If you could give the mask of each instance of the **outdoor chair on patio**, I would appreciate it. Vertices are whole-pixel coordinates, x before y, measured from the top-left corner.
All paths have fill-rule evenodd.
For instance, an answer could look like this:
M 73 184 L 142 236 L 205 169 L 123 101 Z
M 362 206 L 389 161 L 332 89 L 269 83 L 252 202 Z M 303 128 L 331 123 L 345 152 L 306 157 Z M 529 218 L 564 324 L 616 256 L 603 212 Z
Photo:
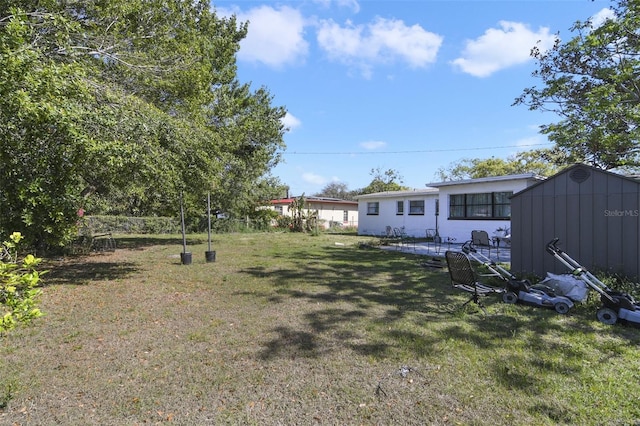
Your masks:
M 452 285 L 455 288 L 472 294 L 469 299 L 459 308 L 462 308 L 472 302 L 476 304 L 482 309 L 485 314 L 487 313 L 486 309 L 479 298 L 494 293 L 501 293 L 505 290 L 480 283 L 469 258 L 465 253 L 454 251 L 446 251 L 445 255 Z
M 493 242 L 486 231 L 480 230 L 473 230 L 471 236 L 471 240 L 473 245 L 481 250 L 484 248 L 488 250 L 488 257 L 491 257 L 491 249 L 494 247 Z
M 435 244 L 436 234 L 436 230 L 434 229 L 426 229 L 425 233 L 427 245 L 428 248 L 430 244 Z
M 399 227 L 401 228 L 395 227 L 397 228 L 393 228 L 393 233 L 394 237 L 397 242 L 397 248 L 401 250 L 404 245 L 408 245 L 409 241 L 409 238 L 405 231 L 404 227 Z

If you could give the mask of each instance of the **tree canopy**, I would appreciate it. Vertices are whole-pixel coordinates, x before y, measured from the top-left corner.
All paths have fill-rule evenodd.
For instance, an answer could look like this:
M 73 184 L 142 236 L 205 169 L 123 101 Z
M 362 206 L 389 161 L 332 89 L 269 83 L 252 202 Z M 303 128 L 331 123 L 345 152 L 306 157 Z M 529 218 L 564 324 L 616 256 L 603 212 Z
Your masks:
M 409 189 L 407 187 L 402 185 L 403 181 L 403 177 L 397 170 L 389 169 L 382 171 L 380 167 L 371 169 L 370 174 L 372 176 L 372 180 L 369 185 L 357 191 L 360 194 L 365 194 L 390 191 L 396 191 Z
M 269 171 L 280 159 L 278 152 L 284 147 L 282 119 L 286 109 L 272 106 L 272 95 L 263 87 L 255 91 L 236 79 L 235 55 L 249 25 L 215 15 L 208 1 L 154 0 L 93 0 L 78 2 L 0 0 L 0 135 L 0 232 L 20 231 L 32 242 L 44 247 L 58 244 L 73 231 L 78 207 L 102 212 L 138 215 L 175 214 L 181 192 L 194 210 L 210 191 L 220 209 L 247 209 L 264 196 L 255 188 L 269 188 Z
M 443 181 L 471 179 L 518 174 L 530 173 L 534 173 L 541 176 L 549 176 L 560 170 L 558 164 L 564 164 L 563 155 L 558 149 L 542 149 L 536 150 L 526 151 L 510 156 L 505 159 L 492 157 L 484 159 L 479 158 L 467 159 L 463 159 L 458 162 L 452 164 L 446 168 L 442 167 L 438 169 L 437 174 L 438 178 Z
M 352 200 L 354 196 L 354 191 L 349 191 L 347 183 L 335 182 L 331 182 L 324 187 L 320 192 L 314 194 L 314 196 L 319 197 L 335 198 L 339 199 L 348 200 Z
M 560 117 L 560 122 L 541 126 L 542 133 L 547 135 L 566 155 L 569 162 L 583 162 L 602 169 L 633 168 L 640 166 L 640 150 L 638 143 L 640 132 L 640 4 L 636 1 L 620 0 L 613 5 L 614 16 L 597 26 L 589 20 L 576 22 L 572 28 L 578 35 L 565 42 L 558 40 L 549 52 L 533 48 L 532 56 L 537 59 L 539 67 L 532 75 L 542 81 L 542 87 L 529 87 L 515 101 L 514 105 L 527 105 L 531 110 L 552 111 Z
M 400 173 L 396 170 L 392 169 L 388 169 L 384 171 L 379 167 L 370 169 L 370 175 L 372 176 L 372 180 L 366 187 L 352 190 L 349 190 L 347 184 L 339 182 L 333 182 L 328 184 L 319 192 L 314 194 L 314 196 L 323 197 L 337 198 L 345 200 L 352 200 L 359 195 L 380 192 L 405 190 L 409 189 L 401 184 L 403 179 Z

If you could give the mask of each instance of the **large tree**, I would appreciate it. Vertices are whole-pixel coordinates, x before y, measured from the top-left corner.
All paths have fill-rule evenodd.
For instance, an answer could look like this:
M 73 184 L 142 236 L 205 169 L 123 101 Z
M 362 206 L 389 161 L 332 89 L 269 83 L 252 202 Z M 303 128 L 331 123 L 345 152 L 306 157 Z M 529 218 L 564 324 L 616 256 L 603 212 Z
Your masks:
M 190 207 L 198 208 L 207 192 L 215 192 L 217 205 L 249 209 L 257 200 L 251 195 L 258 182 L 268 182 L 268 171 L 279 161 L 278 150 L 283 148 L 281 119 L 287 111 L 271 105 L 272 98 L 264 87 L 254 92 L 236 80 L 235 54 L 248 27 L 233 18 L 219 18 L 206 1 L 157 0 L 21 1 L 0 0 L 0 123 L 0 232 L 19 231 L 44 248 L 59 243 L 73 230 L 78 207 L 128 214 L 175 214 L 181 192 Z
M 354 196 L 354 192 L 349 190 L 347 184 L 340 182 L 332 182 L 324 186 L 320 192 L 313 194 L 314 196 L 319 197 L 335 198 L 339 199 L 348 200 L 352 200 Z
M 503 159 L 494 157 L 488 158 L 483 158 L 463 159 L 458 162 L 453 163 L 447 168 L 443 167 L 439 168 L 436 174 L 439 179 L 443 181 L 470 179 L 528 173 L 534 173 L 541 176 L 549 176 L 559 171 L 559 165 L 566 164 L 567 161 L 563 153 L 558 149 L 541 149 L 521 152 Z
M 640 8 L 640 2 L 629 0 L 619 0 L 613 7 L 614 16 L 596 27 L 590 20 L 576 22 L 572 28 L 578 35 L 565 42 L 558 40 L 552 49 L 545 51 L 534 48 L 531 55 L 537 59 L 539 67 L 532 75 L 542 81 L 542 87 L 526 88 L 514 104 L 527 105 L 531 110 L 552 111 L 561 118 L 557 123 L 541 126 L 541 130 L 573 161 L 585 162 L 601 169 L 636 168 L 640 165 L 640 149 L 638 145 L 640 133 Z
M 402 175 L 396 170 L 392 169 L 388 169 L 384 171 L 379 167 L 371 169 L 370 174 L 372 177 L 372 181 L 365 187 L 357 191 L 357 194 L 367 194 L 381 192 L 406 190 L 408 187 L 402 185 L 403 181 Z

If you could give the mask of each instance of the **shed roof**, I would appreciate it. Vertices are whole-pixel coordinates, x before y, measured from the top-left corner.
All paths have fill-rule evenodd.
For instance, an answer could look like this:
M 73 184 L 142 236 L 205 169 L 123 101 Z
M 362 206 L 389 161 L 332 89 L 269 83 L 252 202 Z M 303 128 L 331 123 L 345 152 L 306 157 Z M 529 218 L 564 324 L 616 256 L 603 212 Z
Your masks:
M 579 173 L 583 170 L 587 169 L 596 173 L 601 173 L 606 174 L 618 178 L 633 182 L 640 185 L 640 180 L 633 177 L 620 174 L 601 169 L 589 165 L 578 163 L 567 167 L 559 172 L 546 179 L 536 183 L 514 194 L 511 198 L 517 197 L 522 194 L 534 189 L 543 184 L 547 181 L 551 181 L 557 177 L 563 175 L 567 173 Z

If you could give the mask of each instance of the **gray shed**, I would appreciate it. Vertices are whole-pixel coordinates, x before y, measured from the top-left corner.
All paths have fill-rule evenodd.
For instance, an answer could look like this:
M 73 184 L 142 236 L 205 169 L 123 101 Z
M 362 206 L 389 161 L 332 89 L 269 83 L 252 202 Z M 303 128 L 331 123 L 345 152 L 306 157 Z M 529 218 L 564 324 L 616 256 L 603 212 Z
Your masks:
M 511 269 L 516 273 L 532 273 L 543 278 L 547 272 L 562 273 L 568 272 L 567 268 L 545 251 L 546 244 L 557 236 L 560 240 L 558 246 L 570 256 L 592 272 L 605 271 L 612 273 L 620 273 L 634 280 L 640 278 L 639 254 L 640 236 L 640 181 L 634 179 L 580 164 L 569 167 L 553 176 L 511 196 L 511 230 L 512 236 Z

